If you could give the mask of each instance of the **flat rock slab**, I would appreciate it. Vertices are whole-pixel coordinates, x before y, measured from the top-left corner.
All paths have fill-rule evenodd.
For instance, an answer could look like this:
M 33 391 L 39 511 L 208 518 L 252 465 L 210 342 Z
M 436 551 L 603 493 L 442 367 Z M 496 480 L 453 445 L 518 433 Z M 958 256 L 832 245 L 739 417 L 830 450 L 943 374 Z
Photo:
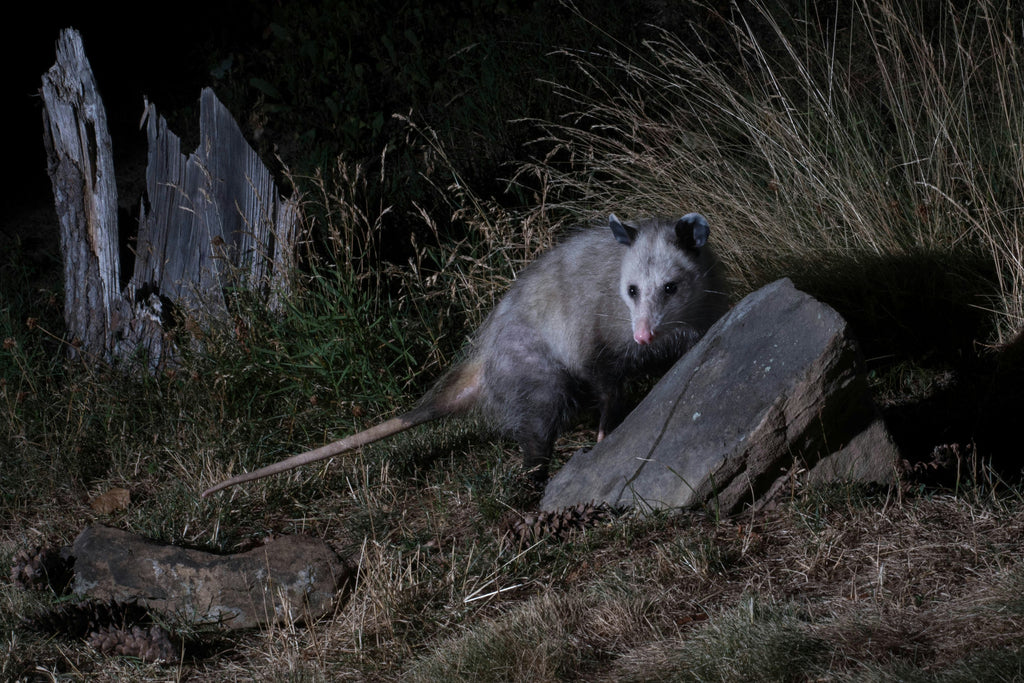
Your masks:
M 550 480 L 539 507 L 547 511 L 591 501 L 620 507 L 661 508 L 711 506 L 724 515 L 770 502 L 802 470 L 810 481 L 838 480 L 893 482 L 898 453 L 870 397 L 858 348 L 843 319 L 836 311 L 794 288 L 786 278 L 750 294 L 713 326 L 698 345 L 677 362 L 626 420 L 593 449 L 576 453 Z
M 289 536 L 277 538 L 260 547 L 239 554 L 223 555 L 154 542 L 134 534 L 104 526 L 92 526 L 83 531 L 73 543 L 74 571 L 73 591 L 77 594 L 102 601 L 135 602 L 150 609 L 193 624 L 218 623 L 230 629 L 251 628 L 281 621 L 311 621 L 330 612 L 351 571 L 325 543 L 309 537 Z

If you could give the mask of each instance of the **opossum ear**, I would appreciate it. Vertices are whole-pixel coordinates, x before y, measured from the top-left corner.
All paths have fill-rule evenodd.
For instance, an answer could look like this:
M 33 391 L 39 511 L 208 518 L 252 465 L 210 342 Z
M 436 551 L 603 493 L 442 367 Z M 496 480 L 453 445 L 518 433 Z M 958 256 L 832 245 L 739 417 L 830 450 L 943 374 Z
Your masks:
M 680 246 L 685 249 L 694 251 L 699 249 L 705 245 L 709 236 L 709 226 L 706 219 L 700 213 L 689 213 L 684 216 L 676 223 L 675 230 Z
M 637 235 L 637 229 L 633 227 L 622 224 L 613 212 L 609 217 L 609 225 L 615 237 L 618 242 L 627 246 L 631 246 Z

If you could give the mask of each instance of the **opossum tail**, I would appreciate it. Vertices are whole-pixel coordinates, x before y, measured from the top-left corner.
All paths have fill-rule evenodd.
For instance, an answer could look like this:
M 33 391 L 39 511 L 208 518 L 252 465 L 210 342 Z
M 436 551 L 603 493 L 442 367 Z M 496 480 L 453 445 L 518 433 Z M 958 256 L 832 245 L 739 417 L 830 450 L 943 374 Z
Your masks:
M 237 475 L 221 482 L 202 492 L 204 498 L 224 488 L 274 475 L 300 466 L 332 457 L 391 436 L 421 424 L 444 417 L 463 414 L 473 409 L 477 404 L 480 392 L 481 375 L 479 362 L 467 362 L 456 366 L 447 372 L 421 400 L 418 406 L 410 411 L 360 432 L 310 451 L 302 453 L 254 471 Z

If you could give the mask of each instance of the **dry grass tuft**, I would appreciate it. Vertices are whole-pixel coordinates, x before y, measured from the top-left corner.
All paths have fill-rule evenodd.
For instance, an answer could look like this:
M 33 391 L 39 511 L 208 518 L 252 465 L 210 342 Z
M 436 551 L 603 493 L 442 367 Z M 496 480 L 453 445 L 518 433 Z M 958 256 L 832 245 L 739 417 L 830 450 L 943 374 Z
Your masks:
M 922 259 L 938 259 L 968 295 L 965 303 L 995 312 L 997 339 L 1008 342 L 1023 320 L 1019 197 L 1024 193 L 1024 97 L 1020 93 L 1022 47 L 1012 11 L 1000 3 L 982 1 L 961 12 L 952 4 L 857 1 L 847 14 L 790 16 L 769 3 L 755 2 L 686 30 L 603 55 L 566 53 L 590 79 L 590 91 L 562 89 L 565 98 L 578 105 L 575 113 L 557 122 L 543 122 L 546 132 L 538 142 L 558 151 L 522 169 L 523 178 L 543 177 L 551 192 L 546 206 L 585 216 L 612 205 L 629 215 L 698 207 L 714 225 L 716 247 L 728 265 L 740 294 L 786 274 L 815 289 L 871 291 L 871 278 L 897 279 L 879 284 L 882 291 L 907 284 L 894 272 Z

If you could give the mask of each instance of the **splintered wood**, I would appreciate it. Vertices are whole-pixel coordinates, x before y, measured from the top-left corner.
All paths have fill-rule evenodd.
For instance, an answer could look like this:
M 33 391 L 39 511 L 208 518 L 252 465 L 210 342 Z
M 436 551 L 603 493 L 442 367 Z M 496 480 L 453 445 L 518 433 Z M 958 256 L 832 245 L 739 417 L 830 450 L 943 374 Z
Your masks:
M 200 144 L 187 156 L 180 152 L 180 138 L 170 131 L 153 104 L 146 102 L 145 121 L 149 146 L 145 196 L 142 200 L 135 254 L 122 254 L 117 223 L 117 199 L 111 142 L 104 109 L 78 32 L 65 29 L 58 40 L 56 64 L 43 76 L 44 137 L 58 218 L 65 266 L 65 321 L 72 354 L 114 364 L 126 358 L 144 358 L 150 372 L 175 362 L 176 349 L 166 335 L 170 321 L 190 319 L 202 327 L 227 319 L 225 288 L 242 288 L 259 292 L 273 310 L 287 292 L 299 213 L 296 201 L 281 198 L 268 170 L 244 138 L 233 118 L 210 89 L 203 89 L 200 100 Z M 122 279 L 121 264 L 134 260 L 132 277 Z

